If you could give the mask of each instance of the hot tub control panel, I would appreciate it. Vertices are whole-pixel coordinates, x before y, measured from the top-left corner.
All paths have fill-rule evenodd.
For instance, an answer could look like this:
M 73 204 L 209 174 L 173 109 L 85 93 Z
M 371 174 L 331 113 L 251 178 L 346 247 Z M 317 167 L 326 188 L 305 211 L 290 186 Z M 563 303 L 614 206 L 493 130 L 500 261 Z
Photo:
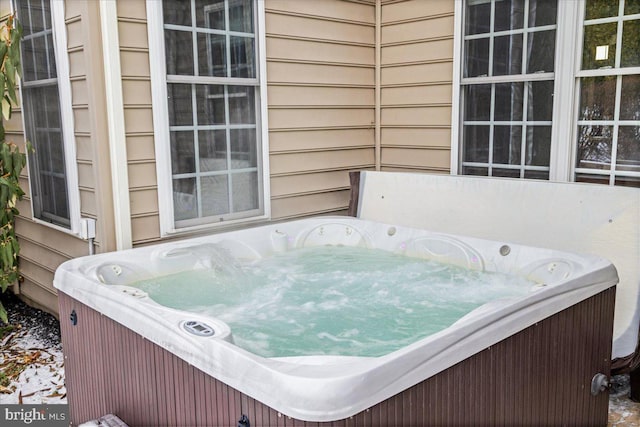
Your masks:
M 215 335 L 214 329 L 205 323 L 200 321 L 194 320 L 189 320 L 182 323 L 182 328 L 186 331 L 194 335 L 198 336 L 207 337 Z

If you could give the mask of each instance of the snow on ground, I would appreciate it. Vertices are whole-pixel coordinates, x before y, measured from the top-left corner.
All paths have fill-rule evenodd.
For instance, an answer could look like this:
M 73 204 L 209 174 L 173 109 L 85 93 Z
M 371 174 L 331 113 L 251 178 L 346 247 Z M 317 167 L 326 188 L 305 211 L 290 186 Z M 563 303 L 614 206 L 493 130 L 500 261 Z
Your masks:
M 66 389 L 64 383 L 64 368 L 58 321 L 52 316 L 27 306 L 8 292 L 2 298 L 2 302 L 9 314 L 9 326 L 0 324 L 0 404 L 66 404 Z

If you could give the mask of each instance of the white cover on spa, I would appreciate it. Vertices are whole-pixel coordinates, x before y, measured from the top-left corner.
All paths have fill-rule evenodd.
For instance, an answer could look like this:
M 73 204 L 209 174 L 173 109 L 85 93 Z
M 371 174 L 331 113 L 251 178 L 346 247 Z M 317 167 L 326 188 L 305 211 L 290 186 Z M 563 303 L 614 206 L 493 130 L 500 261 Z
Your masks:
M 640 313 L 638 306 L 640 291 L 640 189 L 587 184 L 461 176 L 367 171 L 361 173 L 358 212 L 358 218 L 426 229 L 437 232 L 450 233 L 574 252 L 595 254 L 611 261 L 617 269 L 620 280 L 617 288 L 613 350 L 613 358 L 628 356 L 635 351 L 638 339 Z

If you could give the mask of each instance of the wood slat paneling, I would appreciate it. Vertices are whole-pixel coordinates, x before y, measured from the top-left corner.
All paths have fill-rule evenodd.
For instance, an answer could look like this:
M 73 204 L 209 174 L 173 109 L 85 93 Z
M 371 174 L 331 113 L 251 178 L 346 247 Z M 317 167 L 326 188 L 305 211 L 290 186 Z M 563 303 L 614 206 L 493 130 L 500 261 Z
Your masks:
M 449 426 L 578 425 L 587 427 L 606 425 L 608 414 L 608 393 L 591 396 L 590 380 L 597 372 L 609 374 L 615 295 L 615 288 L 610 288 L 529 327 L 483 350 L 453 366 L 347 419 L 324 423 L 306 422 L 292 419 L 218 381 L 128 329 L 64 294 L 60 294 L 61 325 L 68 396 L 72 426 L 108 413 L 114 413 L 131 426 L 182 425 L 234 426 L 243 413 L 253 425 L 266 426 Z M 73 309 L 79 316 L 74 327 L 68 319 Z

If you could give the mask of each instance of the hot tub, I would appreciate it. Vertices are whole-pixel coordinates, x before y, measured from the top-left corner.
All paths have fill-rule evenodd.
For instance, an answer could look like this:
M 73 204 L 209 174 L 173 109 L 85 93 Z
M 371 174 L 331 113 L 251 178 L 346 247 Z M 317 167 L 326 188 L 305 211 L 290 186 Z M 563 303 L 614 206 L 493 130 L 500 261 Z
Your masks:
M 599 373 L 609 374 L 616 270 L 608 261 L 597 257 L 444 234 L 345 217 L 323 217 L 271 225 L 72 260 L 63 264 L 56 272 L 54 284 L 58 290 L 68 394 L 73 424 L 113 412 L 130 425 L 238 425 L 239 419 L 254 426 L 336 422 L 357 425 L 407 425 L 524 424 L 549 425 L 567 422 L 583 425 L 606 425 L 608 397 L 591 390 L 592 378 Z M 189 292 L 190 285 L 162 306 L 153 292 L 154 280 L 170 277 L 179 288 L 181 275 L 201 271 L 216 278 L 232 276 L 235 268 L 251 269 L 254 264 L 315 247 L 341 254 L 344 247 L 371 249 L 477 273 L 499 275 L 508 292 L 471 307 L 448 324 L 398 347 L 372 352 L 341 354 L 339 345 L 329 352 L 320 345 L 300 352 L 292 350 L 270 354 L 252 350 L 248 338 L 234 335 L 234 327 L 203 308 L 185 310 L 171 306 Z M 521 287 L 515 294 L 509 292 L 510 285 Z M 243 294 L 236 285 L 229 292 Z M 312 307 L 323 302 L 309 301 Z

